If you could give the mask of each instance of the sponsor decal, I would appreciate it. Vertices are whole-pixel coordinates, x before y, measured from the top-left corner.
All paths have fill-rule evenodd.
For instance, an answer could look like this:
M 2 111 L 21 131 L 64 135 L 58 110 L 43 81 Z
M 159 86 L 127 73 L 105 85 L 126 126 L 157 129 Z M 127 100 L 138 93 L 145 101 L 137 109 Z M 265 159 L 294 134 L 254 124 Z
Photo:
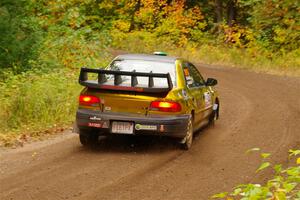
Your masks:
M 160 132 L 164 132 L 165 130 L 165 129 L 164 125 L 160 125 Z
M 105 106 L 104 109 L 106 111 L 111 111 L 111 107 L 107 106 Z
M 187 78 L 188 75 L 189 77 L 190 75 L 188 68 L 184 68 L 184 74 Z
M 90 120 L 101 121 L 101 118 L 97 117 L 98 116 L 94 116 L 89 118 Z
M 157 130 L 157 126 L 155 125 L 146 125 L 136 124 L 135 127 L 136 130 Z
M 88 123 L 89 128 L 90 127 L 101 128 L 101 124 L 99 123 Z
M 209 92 L 205 92 L 204 94 L 205 106 L 207 107 L 212 105 L 212 101 L 211 94 Z
M 107 122 L 103 122 L 102 127 L 103 128 L 108 128 Z
M 135 127 L 136 130 L 140 130 L 140 126 L 142 126 L 140 124 L 136 124 Z
M 182 95 L 184 99 L 187 99 L 188 97 L 186 90 L 183 89 L 182 91 Z

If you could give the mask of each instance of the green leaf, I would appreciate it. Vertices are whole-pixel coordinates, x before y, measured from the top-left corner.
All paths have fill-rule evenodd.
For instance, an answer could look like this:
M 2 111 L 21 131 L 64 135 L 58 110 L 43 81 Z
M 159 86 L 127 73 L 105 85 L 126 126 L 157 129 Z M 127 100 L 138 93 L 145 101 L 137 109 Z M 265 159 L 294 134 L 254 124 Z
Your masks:
M 286 196 L 284 192 L 280 191 L 281 192 L 276 192 L 275 195 L 275 199 L 282 200 L 286 200 Z
M 246 151 L 246 153 L 249 153 L 255 151 L 260 151 L 260 148 L 256 148 L 258 147 L 254 148 L 253 148 Z
M 292 191 L 297 185 L 296 183 L 291 183 L 285 182 L 282 184 L 284 189 L 288 192 Z
M 258 172 L 272 165 L 271 164 L 270 162 L 265 162 L 263 163 L 262 163 L 258 169 L 255 171 Z
M 274 169 L 277 174 L 281 173 L 282 169 L 282 165 L 280 164 L 278 164 L 274 166 Z
M 286 172 L 289 176 L 295 176 L 293 177 L 300 176 L 300 166 L 296 167 L 292 167 L 287 169 Z
M 212 198 L 225 198 L 227 196 L 228 192 L 224 192 L 222 193 L 216 194 L 211 197 Z
M 269 157 L 271 154 L 269 153 L 263 153 L 262 152 L 261 157 L 265 159 Z
M 298 191 L 297 194 L 296 194 L 299 199 L 300 199 L 300 191 Z
M 290 158 L 291 156 L 295 156 L 300 155 L 300 150 L 289 150 L 289 154 Z
M 234 196 L 235 196 L 239 195 L 242 191 L 242 189 L 240 188 L 236 188 L 232 194 Z

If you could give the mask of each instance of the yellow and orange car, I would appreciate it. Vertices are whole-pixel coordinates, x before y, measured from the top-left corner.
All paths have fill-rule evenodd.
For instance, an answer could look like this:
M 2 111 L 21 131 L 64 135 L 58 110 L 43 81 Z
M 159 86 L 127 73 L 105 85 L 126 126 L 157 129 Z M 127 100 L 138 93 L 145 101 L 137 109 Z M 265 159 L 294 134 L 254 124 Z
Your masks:
M 217 80 L 212 78 L 204 79 L 196 67 L 191 63 L 183 59 L 168 56 L 164 53 L 159 52 L 152 55 L 146 54 L 129 54 L 117 56 L 106 69 L 97 69 L 81 68 L 79 83 L 84 86 L 79 98 L 79 105 L 76 116 L 76 129 L 79 134 L 80 142 L 84 145 L 89 145 L 97 143 L 99 135 L 115 135 L 119 134 L 140 135 L 152 135 L 173 137 L 179 139 L 181 145 L 183 149 L 190 149 L 193 139 L 193 133 L 198 129 L 209 123 L 213 123 L 219 116 L 220 101 L 217 93 L 213 86 L 217 85 Z

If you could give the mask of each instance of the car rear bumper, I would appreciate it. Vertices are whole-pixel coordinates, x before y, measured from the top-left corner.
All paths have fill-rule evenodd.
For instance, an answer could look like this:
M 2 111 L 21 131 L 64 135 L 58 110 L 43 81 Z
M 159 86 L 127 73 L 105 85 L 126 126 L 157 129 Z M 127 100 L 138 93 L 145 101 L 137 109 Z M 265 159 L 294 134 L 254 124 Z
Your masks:
M 162 115 L 148 116 L 142 115 L 124 114 L 108 112 L 107 113 L 103 112 L 84 109 L 78 109 L 76 116 L 76 123 L 75 132 L 79 133 L 79 129 L 97 129 L 102 134 L 117 134 L 112 132 L 112 122 L 129 122 L 133 123 L 133 131 L 132 135 L 155 135 L 166 136 L 180 138 L 186 137 L 185 136 L 188 122 L 190 115 L 185 114 L 185 115 L 168 116 Z

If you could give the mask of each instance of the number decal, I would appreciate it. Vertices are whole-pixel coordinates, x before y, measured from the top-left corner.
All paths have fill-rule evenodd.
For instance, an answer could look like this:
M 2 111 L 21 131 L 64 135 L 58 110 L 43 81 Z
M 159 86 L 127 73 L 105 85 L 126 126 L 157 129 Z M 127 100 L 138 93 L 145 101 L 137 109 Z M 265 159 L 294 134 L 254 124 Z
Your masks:
M 206 92 L 204 93 L 205 107 L 211 106 L 212 104 L 212 98 L 210 93 L 208 92 Z

